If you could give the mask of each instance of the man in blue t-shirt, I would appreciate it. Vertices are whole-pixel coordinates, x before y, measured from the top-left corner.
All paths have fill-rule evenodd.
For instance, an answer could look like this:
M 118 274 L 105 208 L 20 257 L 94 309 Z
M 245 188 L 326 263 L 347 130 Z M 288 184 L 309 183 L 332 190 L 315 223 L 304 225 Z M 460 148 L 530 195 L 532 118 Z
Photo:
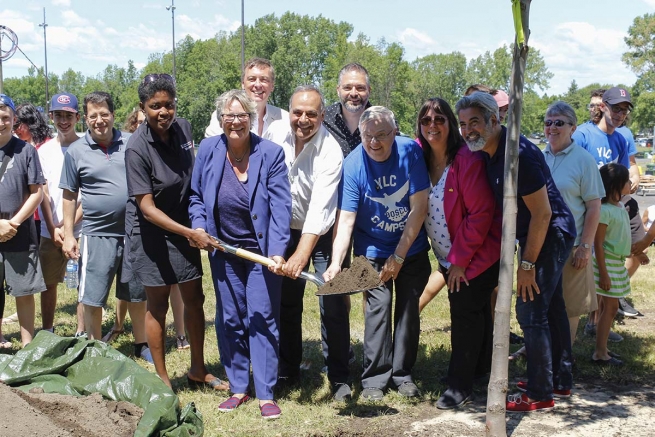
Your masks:
M 528 382 L 518 385 L 527 392 L 508 396 L 507 411 L 524 412 L 554 407 L 553 393 L 564 395 L 570 392 L 572 384 L 571 341 L 562 290 L 561 272 L 573 245 L 576 234 L 574 218 L 556 186 L 541 151 L 521 135 L 519 145 L 519 156 L 516 235 L 520 248 L 519 254 L 520 264 L 517 270 L 517 295 L 516 308 L 517 318 L 523 331 L 527 357 Z M 492 95 L 481 92 L 476 92 L 459 100 L 456 105 L 462 135 L 471 151 L 483 151 L 487 159 L 487 174 L 499 206 L 503 205 L 505 152 L 507 130 L 499 122 L 498 107 Z
M 323 276 L 328 281 L 339 272 L 353 235 L 355 256 L 365 256 L 378 272 L 383 284 L 367 291 L 365 312 L 364 355 L 362 382 L 362 398 L 369 400 L 381 400 L 385 390 L 391 383 L 404 397 L 416 397 L 419 393 L 411 374 L 417 355 L 420 326 L 419 321 L 418 301 L 430 274 L 430 265 L 427 252 L 429 247 L 423 224 L 427 213 L 429 178 L 420 147 L 412 140 L 395 136 L 396 126 L 393 112 L 381 106 L 372 106 L 363 112 L 359 125 L 363 142 L 353 150 L 344 161 L 342 178 L 340 183 L 336 235 L 334 239 L 331 264 Z M 394 286 L 396 299 L 393 326 L 391 317 L 392 293 Z

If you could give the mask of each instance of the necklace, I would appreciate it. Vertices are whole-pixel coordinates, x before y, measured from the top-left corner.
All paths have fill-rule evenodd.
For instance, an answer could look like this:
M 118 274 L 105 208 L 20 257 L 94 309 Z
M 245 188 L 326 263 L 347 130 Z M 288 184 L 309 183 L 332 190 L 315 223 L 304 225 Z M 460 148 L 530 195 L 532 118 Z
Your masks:
M 249 152 L 250 151 L 250 147 L 248 147 L 241 156 L 242 157 L 236 157 L 233 152 L 229 151 L 231 150 L 229 148 L 228 151 L 233 159 L 237 162 L 239 163 L 242 162 L 245 157 Z

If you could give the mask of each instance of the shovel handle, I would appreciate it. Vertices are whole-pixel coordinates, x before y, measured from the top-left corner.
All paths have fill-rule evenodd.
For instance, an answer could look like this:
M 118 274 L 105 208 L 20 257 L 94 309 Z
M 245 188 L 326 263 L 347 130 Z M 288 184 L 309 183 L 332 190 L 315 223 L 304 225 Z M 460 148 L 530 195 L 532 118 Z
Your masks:
M 253 262 L 261 264 L 268 267 L 272 266 L 276 264 L 274 260 L 252 252 L 240 248 L 236 248 L 232 253 L 241 258 L 243 258 Z

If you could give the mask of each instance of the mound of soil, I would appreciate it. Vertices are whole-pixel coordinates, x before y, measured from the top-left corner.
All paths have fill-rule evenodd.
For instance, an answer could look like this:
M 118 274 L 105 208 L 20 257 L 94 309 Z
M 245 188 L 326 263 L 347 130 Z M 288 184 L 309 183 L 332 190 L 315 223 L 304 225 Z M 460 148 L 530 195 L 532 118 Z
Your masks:
M 55 394 L 46 394 L 40 389 L 33 389 L 29 394 L 0 383 L 0 403 L 4 419 L 0 424 L 0 436 L 69 437 L 132 437 L 144 410 L 128 402 L 118 402 L 105 400 L 100 394 L 78 397 Z
M 365 257 L 360 256 L 354 259 L 349 269 L 345 269 L 318 289 L 315 295 L 347 294 L 351 294 L 355 292 L 367 290 L 379 286 L 381 282 L 378 274 Z

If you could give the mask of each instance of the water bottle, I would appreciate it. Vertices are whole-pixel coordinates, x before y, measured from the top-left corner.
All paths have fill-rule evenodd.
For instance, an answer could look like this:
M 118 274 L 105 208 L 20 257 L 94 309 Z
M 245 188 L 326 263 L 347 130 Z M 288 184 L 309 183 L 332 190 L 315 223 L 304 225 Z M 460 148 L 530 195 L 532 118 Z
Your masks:
M 65 284 L 68 289 L 74 289 L 78 287 L 78 264 L 77 260 L 69 259 L 66 266 Z

